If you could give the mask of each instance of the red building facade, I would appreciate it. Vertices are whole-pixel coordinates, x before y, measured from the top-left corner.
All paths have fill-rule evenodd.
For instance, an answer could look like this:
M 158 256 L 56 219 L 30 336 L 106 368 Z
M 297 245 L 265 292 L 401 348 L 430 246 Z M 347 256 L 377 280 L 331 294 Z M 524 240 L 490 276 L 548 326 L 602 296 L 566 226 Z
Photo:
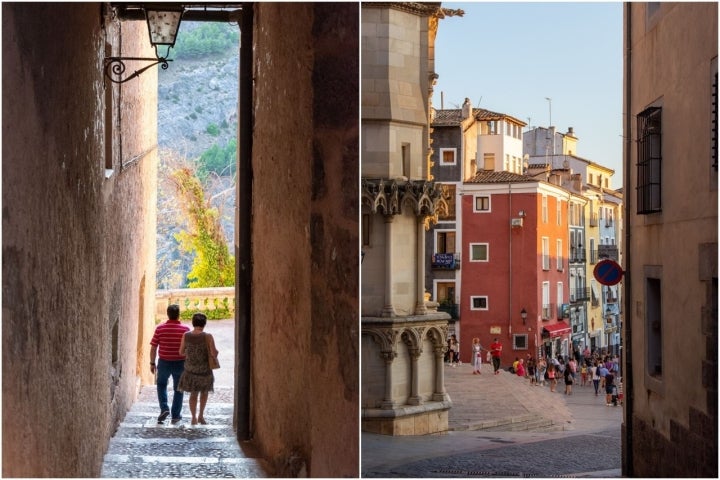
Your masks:
M 497 337 L 504 346 L 500 365 L 507 366 L 518 357 L 545 355 L 555 355 L 561 352 L 570 332 L 570 324 L 562 320 L 563 307 L 568 298 L 568 201 L 571 194 L 566 190 L 536 178 L 505 172 L 481 171 L 472 179 L 464 183 L 461 205 L 462 223 L 462 250 L 463 254 L 461 313 L 462 324 L 461 353 L 463 361 L 471 361 L 469 344 L 478 336 L 482 345 L 488 347 Z

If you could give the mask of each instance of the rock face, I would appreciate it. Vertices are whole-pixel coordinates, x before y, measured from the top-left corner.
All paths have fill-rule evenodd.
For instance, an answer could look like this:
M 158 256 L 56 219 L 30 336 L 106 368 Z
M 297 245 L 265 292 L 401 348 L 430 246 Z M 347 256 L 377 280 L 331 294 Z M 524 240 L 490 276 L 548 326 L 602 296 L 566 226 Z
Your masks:
M 206 150 L 216 143 L 223 146 L 237 134 L 237 108 L 239 51 L 224 56 L 204 57 L 191 60 L 179 59 L 172 62 L 167 70 L 160 70 L 158 82 L 158 140 L 160 148 L 168 148 L 189 159 L 197 158 Z M 208 127 L 217 126 L 217 134 L 208 133 Z
M 157 287 L 161 289 L 182 288 L 193 261 L 193 254 L 179 251 L 174 236 L 188 225 L 177 208 L 178 202 L 171 184 L 166 181 L 165 173 L 179 162 L 193 163 L 207 150 L 215 144 L 223 148 L 237 133 L 237 107 L 239 72 L 239 48 L 224 55 L 211 55 L 189 59 L 177 59 L 170 63 L 167 70 L 158 69 L 158 137 L 160 164 L 160 173 L 158 185 L 157 274 Z M 228 246 L 233 252 L 234 223 L 235 177 L 210 177 L 205 183 L 205 195 L 220 212 L 220 217 Z M 193 24 L 183 24 L 183 29 L 192 28 Z

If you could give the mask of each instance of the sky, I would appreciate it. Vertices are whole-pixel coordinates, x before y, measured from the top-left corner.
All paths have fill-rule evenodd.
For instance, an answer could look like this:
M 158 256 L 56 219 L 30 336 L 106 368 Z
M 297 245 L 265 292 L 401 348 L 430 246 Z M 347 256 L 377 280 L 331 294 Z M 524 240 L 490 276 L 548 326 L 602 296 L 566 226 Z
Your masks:
M 622 3 L 579 2 L 575 3 L 464 3 L 442 2 L 444 8 L 465 10 L 464 17 L 446 17 L 440 21 L 435 46 L 435 70 L 439 77 L 433 93 L 433 107 L 440 109 L 442 92 L 444 108 L 459 108 L 467 96 L 475 107 L 513 116 L 533 127 L 555 125 L 558 132 L 565 133 L 572 126 L 578 141 L 576 155 L 614 170 L 611 188 L 622 188 L 622 76 L 623 72 L 622 37 Z

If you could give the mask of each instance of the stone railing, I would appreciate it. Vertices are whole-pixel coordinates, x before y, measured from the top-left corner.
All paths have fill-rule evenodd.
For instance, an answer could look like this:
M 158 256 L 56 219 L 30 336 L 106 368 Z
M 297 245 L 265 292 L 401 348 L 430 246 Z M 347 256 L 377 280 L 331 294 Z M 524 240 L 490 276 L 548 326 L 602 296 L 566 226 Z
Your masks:
M 228 317 L 233 319 L 235 310 L 235 287 L 214 287 L 212 288 L 178 289 L 166 290 L 156 290 L 156 320 L 161 321 L 167 319 L 167 306 L 171 304 L 179 304 L 181 312 L 189 310 L 200 312 L 207 312 L 212 310 L 228 308 Z

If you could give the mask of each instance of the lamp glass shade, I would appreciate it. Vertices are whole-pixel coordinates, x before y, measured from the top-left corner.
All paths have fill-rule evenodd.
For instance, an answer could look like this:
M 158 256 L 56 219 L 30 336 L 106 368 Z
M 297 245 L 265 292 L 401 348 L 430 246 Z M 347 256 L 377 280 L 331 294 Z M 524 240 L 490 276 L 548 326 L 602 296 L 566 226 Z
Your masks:
M 147 10 L 146 15 L 150 38 L 150 41 L 153 46 L 158 45 L 165 45 L 174 46 L 182 15 L 182 10 Z

